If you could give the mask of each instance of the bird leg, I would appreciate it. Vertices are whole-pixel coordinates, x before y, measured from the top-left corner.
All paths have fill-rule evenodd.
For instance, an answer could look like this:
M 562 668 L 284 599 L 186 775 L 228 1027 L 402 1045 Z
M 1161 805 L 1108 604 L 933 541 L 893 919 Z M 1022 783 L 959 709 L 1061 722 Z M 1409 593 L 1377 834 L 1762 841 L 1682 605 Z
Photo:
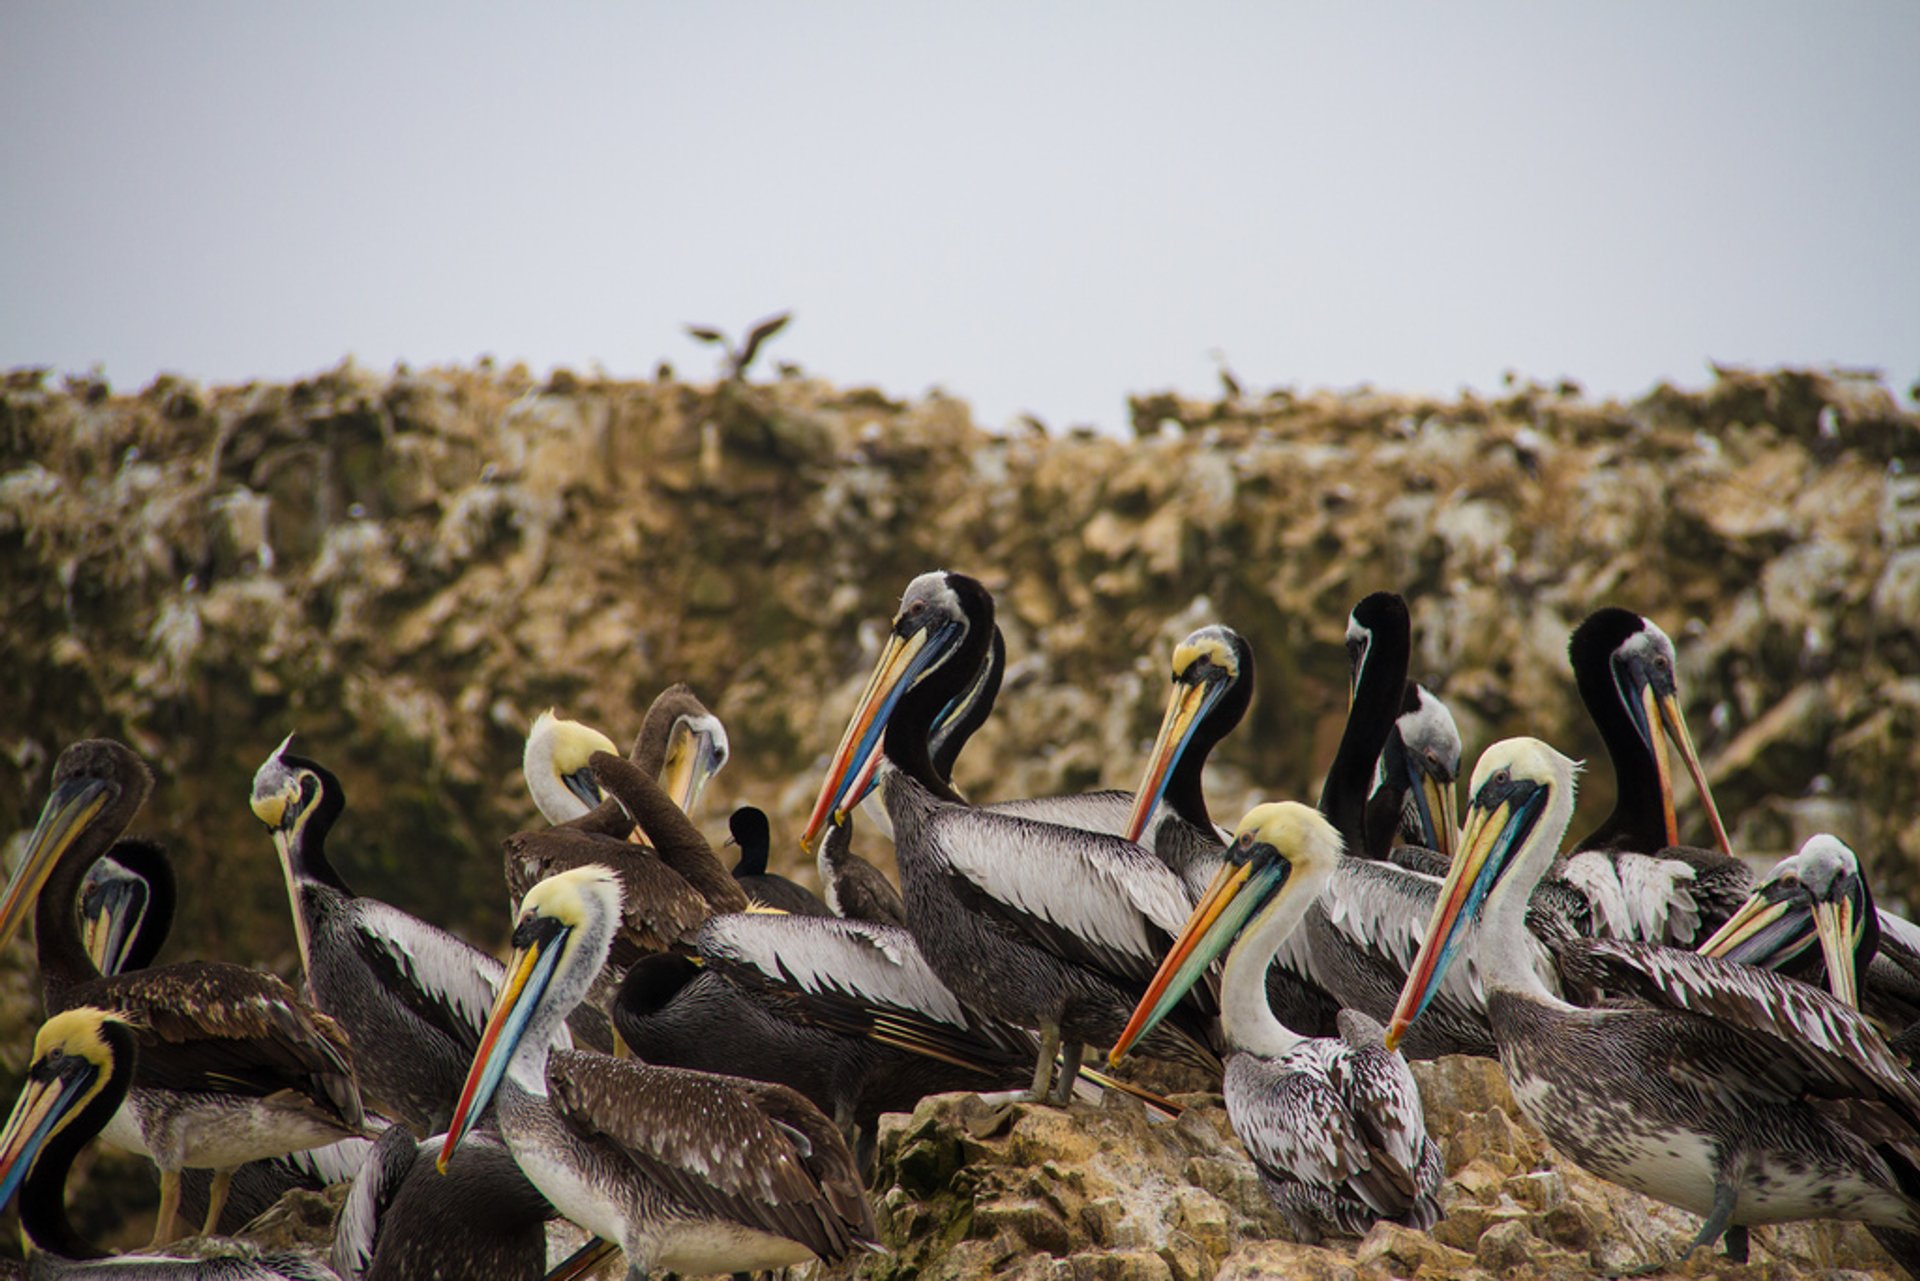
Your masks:
M 1730 1233 L 1730 1222 L 1737 1198 L 1738 1185 L 1723 1175 L 1715 1180 L 1713 1201 L 1708 1216 L 1678 1262 L 1683 1262 L 1697 1249 L 1710 1245 L 1723 1235 Z M 1736 1262 L 1744 1262 L 1747 1244 L 1745 1228 L 1740 1228 L 1738 1242 L 1728 1241 L 1729 1255 L 1737 1245 L 1741 1253 Z
M 162 1170 L 161 1175 L 161 1192 L 160 1203 L 156 1214 L 155 1231 L 149 1248 L 156 1248 L 167 1244 L 175 1239 L 175 1226 L 181 1195 L 181 1174 L 179 1170 Z
M 1027 1102 L 1046 1103 L 1055 1060 L 1060 1044 L 1060 1029 L 1056 1023 L 1042 1023 L 1040 1029 L 1040 1044 L 1032 1086 Z
M 232 1167 L 215 1169 L 210 1184 L 207 1214 L 200 1234 L 204 1236 L 213 1236 L 217 1234 L 218 1222 L 229 1193 L 234 1172 Z
M 1075 1040 L 1063 1045 L 1063 1059 L 1054 1086 L 1052 1100 L 1057 1106 L 1066 1106 L 1071 1103 L 1073 1088 L 1079 1076 L 1085 1043 Z
M 1749 1233 L 1746 1225 L 1736 1225 L 1728 1228 L 1724 1237 L 1726 1257 L 1733 1262 L 1743 1264 L 1749 1262 Z

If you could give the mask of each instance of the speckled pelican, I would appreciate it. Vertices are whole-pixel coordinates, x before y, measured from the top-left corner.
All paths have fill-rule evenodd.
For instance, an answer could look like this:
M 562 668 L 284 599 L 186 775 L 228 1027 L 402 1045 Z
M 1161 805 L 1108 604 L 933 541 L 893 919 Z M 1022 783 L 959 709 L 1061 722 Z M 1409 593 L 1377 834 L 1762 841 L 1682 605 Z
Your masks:
M 918 577 L 909 586 L 871 680 L 836 752 L 802 841 L 809 846 L 831 813 L 842 809 L 871 753 L 885 748 L 881 787 L 894 828 L 910 929 L 934 973 L 968 1005 L 1041 1034 L 1031 1097 L 1064 1102 L 1076 1078 L 1085 1045 L 1110 1046 L 1191 906 L 1184 885 L 1165 863 L 1136 844 L 1112 835 L 969 806 L 932 767 L 927 737 L 935 716 L 966 688 L 987 650 L 994 625 L 992 595 L 975 579 L 938 570 Z M 1142 1045 L 1146 1052 L 1217 1071 L 1208 1025 L 1213 1013 L 1210 994 L 1200 989 Z M 1056 1052 L 1065 1049 L 1057 1092 L 1052 1090 Z
M 138 1054 L 135 1033 L 119 1013 L 80 1005 L 53 1015 L 36 1033 L 33 1062 L 0 1139 L 0 1209 L 11 1205 L 18 1195 L 21 1229 L 29 1248 L 28 1276 L 35 1281 L 57 1281 L 68 1277 L 90 1281 L 338 1281 L 326 1266 L 301 1256 L 170 1258 L 152 1255 L 111 1256 L 84 1238 L 68 1217 L 64 1188 L 77 1155 L 101 1132 L 126 1099 Z
M 55 766 L 52 791 L 0 907 L 0 945 L 10 939 L 29 910 L 34 911 L 41 980 L 49 1014 L 85 1005 L 113 1012 L 135 1026 L 140 1050 L 125 1105 L 104 1131 L 114 1145 L 150 1156 L 161 1171 L 162 1197 L 155 1240 L 170 1239 L 180 1195 L 180 1171 L 189 1166 L 216 1170 L 207 1224 L 216 1223 L 232 1168 L 249 1161 L 327 1144 L 360 1133 L 363 1111 L 345 1034 L 275 976 L 220 962 L 187 962 L 102 977 L 80 933 L 75 907 L 87 871 L 132 819 L 151 789 L 151 775 L 138 755 L 112 740 L 87 740 L 66 748 Z
M 1628 940 L 1572 941 L 1563 951 L 1562 966 L 1591 974 L 1595 986 L 1632 999 L 1590 1009 L 1571 1006 L 1546 988 L 1519 949 L 1530 890 L 1550 868 L 1574 807 L 1574 763 L 1536 739 L 1495 743 L 1478 762 L 1460 848 L 1387 1033 L 1391 1046 L 1420 1014 L 1441 973 L 1471 955 L 1483 976 L 1502 1067 L 1521 1109 L 1557 1148 L 1595 1174 L 1706 1218 L 1689 1251 L 1726 1235 L 1730 1255 L 1744 1258 L 1747 1225 L 1820 1217 L 1858 1219 L 1886 1232 L 1920 1232 L 1920 1086 L 1865 1018 L 1817 989 L 1765 971 Z
M 1164 960 L 1111 1055 L 1114 1061 L 1226 952 L 1219 993 L 1224 1031 L 1232 1052 L 1226 1063 L 1224 1090 L 1229 1120 L 1259 1168 L 1263 1182 L 1301 1241 L 1315 1244 L 1323 1235 L 1360 1236 L 1382 1218 L 1425 1230 L 1439 1219 L 1437 1193 L 1444 1165 L 1438 1148 L 1427 1134 L 1418 1088 L 1404 1059 L 1384 1048 L 1380 1024 L 1355 1011 L 1340 1012 L 1340 1037 L 1307 1039 L 1277 1020 L 1266 998 L 1265 971 L 1277 945 L 1294 929 L 1332 877 L 1340 856 L 1340 839 L 1324 816 L 1301 804 L 1284 802 L 1258 806 L 1242 820 L 1219 873 Z
M 604 962 L 621 912 L 619 882 L 604 868 L 585 867 L 553 877 L 531 890 L 516 922 L 507 982 L 490 1017 L 438 1161 L 443 1169 L 491 1099 L 501 1136 L 525 1175 L 565 1217 L 623 1249 L 634 1281 L 655 1269 L 704 1274 L 789 1267 L 817 1258 L 832 1263 L 875 1244 L 876 1232 L 851 1155 L 831 1122 L 800 1096 L 782 1087 L 550 1048 L 550 1034 L 584 993 Z

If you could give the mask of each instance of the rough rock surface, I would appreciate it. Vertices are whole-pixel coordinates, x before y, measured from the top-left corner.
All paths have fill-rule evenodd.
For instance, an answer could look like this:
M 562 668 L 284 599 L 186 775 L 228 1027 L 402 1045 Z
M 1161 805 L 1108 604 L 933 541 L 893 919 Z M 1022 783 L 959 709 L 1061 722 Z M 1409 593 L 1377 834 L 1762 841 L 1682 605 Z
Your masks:
M 625 381 L 490 367 L 374 373 L 348 364 L 297 384 L 207 388 L 169 377 L 133 394 L 29 369 L 5 376 L 0 403 L 0 841 L 25 838 L 62 745 L 90 733 L 123 737 L 154 763 L 158 786 L 138 826 L 169 841 L 183 874 L 182 917 L 164 959 L 209 955 L 291 971 L 295 952 L 273 850 L 245 805 L 251 772 L 288 730 L 344 778 L 350 806 L 333 839 L 337 862 L 354 885 L 497 947 L 505 934 L 498 840 L 533 817 L 517 768 L 525 727 L 548 704 L 627 739 L 657 689 L 687 678 L 730 725 L 734 761 L 709 790 L 704 821 L 717 835 L 732 804 L 751 799 L 795 832 L 903 584 L 942 564 L 982 575 L 998 593 L 1012 664 L 998 710 L 960 764 L 958 782 L 978 799 L 1132 785 L 1163 707 L 1171 643 L 1199 623 L 1224 620 L 1248 635 L 1259 661 L 1256 703 L 1208 776 L 1217 816 L 1230 822 L 1255 799 L 1313 796 L 1345 711 L 1344 613 L 1380 586 L 1408 594 L 1416 628 L 1415 676 L 1440 688 L 1458 714 L 1470 757 L 1495 737 L 1527 731 L 1589 759 L 1599 752 L 1564 663 L 1567 630 L 1597 603 L 1641 608 L 1676 636 L 1689 714 L 1722 808 L 1744 852 L 1777 854 L 1822 828 L 1849 839 L 1895 907 L 1920 884 L 1920 476 L 1920 420 L 1871 377 L 1812 371 L 1720 371 L 1701 392 L 1661 387 L 1632 403 L 1589 401 L 1574 387 L 1515 386 L 1498 399 L 1288 392 L 1134 401 L 1135 438 L 982 432 L 951 397 L 905 403 L 787 371 L 772 382 Z M 1196 1186 L 1225 1209 L 1100 1210 L 1067 1255 L 1107 1252 L 1114 1276 L 1207 1265 L 1237 1277 L 1282 1267 L 1409 1271 L 1494 1266 L 1516 1249 L 1609 1250 L 1666 1221 L 1637 1202 L 1624 1218 L 1564 1168 L 1528 1202 L 1510 1184 L 1536 1167 L 1486 1134 L 1490 1163 L 1456 1162 L 1481 1220 L 1416 1244 L 1388 1233 L 1345 1255 L 1250 1243 L 1259 1203 Z M 0 955 L 0 1085 L 15 1086 L 38 1014 L 27 945 Z M 974 1255 L 1061 1212 L 1005 1171 L 961 1238 Z M 1184 1162 L 1210 1162 L 1191 1123 L 1151 1141 Z M 1588 777 L 1581 822 L 1610 803 L 1603 771 Z M 776 842 L 776 870 L 812 880 L 791 839 Z M 145 1177 L 104 1157 L 90 1168 L 124 1187 Z M 863 830 L 860 848 L 886 864 L 885 843 Z M 1839 1268 L 1808 1244 L 1796 1265 Z M 1688 835 L 1705 830 L 1683 791 Z

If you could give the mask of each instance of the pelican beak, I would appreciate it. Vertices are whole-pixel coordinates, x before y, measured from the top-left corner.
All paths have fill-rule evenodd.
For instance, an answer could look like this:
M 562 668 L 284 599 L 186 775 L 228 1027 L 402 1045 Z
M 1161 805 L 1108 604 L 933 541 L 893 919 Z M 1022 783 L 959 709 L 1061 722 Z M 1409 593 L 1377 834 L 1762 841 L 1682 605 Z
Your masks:
M 1849 897 L 1842 897 L 1837 900 L 1814 902 L 1812 913 L 1828 975 L 1830 991 L 1836 999 L 1849 1006 L 1858 1008 L 1857 976 L 1855 966 L 1855 948 L 1857 943 L 1855 902 Z
M 1428 1006 L 1467 933 L 1465 926 L 1476 919 L 1489 891 L 1523 844 L 1543 810 L 1547 790 L 1527 780 L 1514 780 L 1502 786 L 1485 785 L 1470 804 L 1468 820 L 1424 937 L 1387 1029 L 1385 1042 L 1388 1049 L 1396 1049 L 1407 1029 Z
M 114 975 L 121 972 L 148 907 L 150 893 L 145 883 L 137 879 L 123 880 L 116 879 L 88 886 L 81 905 L 81 928 L 84 945 L 95 968 L 103 975 Z
M 1456 791 L 1453 783 L 1430 771 L 1426 765 L 1417 761 L 1412 765 L 1418 777 L 1410 793 L 1419 821 L 1422 845 L 1449 858 L 1454 854 L 1458 838 Z
M 1769 897 L 1769 886 L 1763 886 L 1749 897 L 1733 915 L 1729 917 L 1716 932 L 1696 948 L 1697 954 L 1765 968 L 1774 968 L 1800 954 L 1811 941 L 1808 928 L 1811 915 L 1804 904 L 1790 899 Z
M 101 812 L 115 788 L 105 778 L 71 777 L 58 784 L 48 798 L 17 869 L 0 902 L 0 947 L 12 938 L 32 908 L 47 877 L 71 844 Z
M 891 633 L 832 760 L 820 793 L 801 838 L 802 848 L 811 855 L 819 833 L 830 815 L 839 818 L 851 810 L 855 785 L 866 771 L 872 757 L 878 753 L 889 718 L 908 689 L 945 652 L 946 644 L 959 629 L 956 624 L 941 624 L 918 628 L 908 635 Z
M 1720 851 L 1733 857 L 1730 839 L 1719 814 L 1682 714 L 1676 691 L 1669 689 L 1657 692 L 1649 685 L 1643 693 L 1650 724 L 1655 717 L 1679 752 L 1705 810 Z M 1669 844 L 1678 844 L 1678 829 L 1674 806 L 1671 769 L 1664 739 L 1657 733 L 1651 735 L 1664 796 L 1664 806 Z
M 1122 1033 L 1109 1052 L 1109 1065 L 1117 1064 L 1135 1042 L 1153 1030 L 1229 946 L 1258 906 L 1289 876 L 1292 867 L 1284 859 L 1262 860 L 1258 869 L 1252 860 L 1223 865 L 1160 965 Z
M 443 1175 L 457 1146 L 478 1121 L 498 1087 L 565 949 L 568 927 L 552 917 L 531 916 L 516 929 L 515 948 L 447 1130 L 445 1141 L 435 1165 Z
M 727 746 L 723 734 L 714 727 L 692 725 L 683 720 L 674 724 L 660 778 L 661 786 L 684 813 L 692 814 L 707 783 L 724 765 L 727 758 Z
M 1124 835 L 1130 842 L 1139 840 L 1164 794 L 1168 777 L 1189 744 L 1194 730 L 1217 702 L 1227 683 L 1221 679 L 1203 679 L 1196 681 L 1182 679 L 1175 682 L 1164 718 L 1142 777 Z
M 560 780 L 566 789 L 590 809 L 598 808 L 604 798 L 589 766 L 583 766 L 579 769 L 560 776 Z
M 98 1065 L 78 1054 L 65 1054 L 57 1059 L 43 1058 L 34 1063 L 4 1129 L 0 1131 L 0 1209 L 11 1203 L 45 1144 L 64 1119 L 85 1102 L 101 1074 Z

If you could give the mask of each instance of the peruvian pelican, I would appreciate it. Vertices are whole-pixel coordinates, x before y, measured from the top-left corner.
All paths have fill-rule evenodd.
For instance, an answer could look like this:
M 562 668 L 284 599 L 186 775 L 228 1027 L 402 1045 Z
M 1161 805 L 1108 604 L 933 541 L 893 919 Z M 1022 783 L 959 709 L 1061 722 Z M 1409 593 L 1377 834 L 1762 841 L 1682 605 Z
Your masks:
M 430 1277 L 438 1281 L 539 1281 L 547 1275 L 547 1222 L 556 1216 L 551 1204 L 525 1177 L 498 1136 L 483 1128 L 471 1134 L 452 1158 L 443 1177 L 432 1162 L 444 1140 L 418 1141 L 404 1126 L 391 1126 L 374 1145 L 338 1214 L 331 1263 L 343 1281 L 406 1281 Z
M 167 940 L 173 916 L 176 878 L 162 846 L 143 838 L 122 837 L 87 871 L 78 908 L 80 934 L 86 950 L 104 976 L 147 967 Z M 355 1178 L 373 1143 L 355 1136 L 325 1146 L 247 1162 L 231 1171 L 223 1204 L 216 1216 L 209 1216 L 213 1172 L 191 1168 L 181 1172 L 180 1212 L 191 1222 L 205 1222 L 211 1231 L 230 1236 L 280 1200 L 287 1191 L 297 1188 L 314 1191 Z
M 1811 836 L 1794 856 L 1781 860 L 1755 888 L 1748 900 L 1715 934 L 1696 949 L 1700 954 L 1763 967 L 1830 990 L 1836 999 L 1865 1010 L 1893 1034 L 1906 1034 L 1920 1018 L 1920 930 L 1904 919 L 1876 907 L 1854 852 L 1836 837 L 1825 833 Z M 1908 1036 L 1893 1035 L 1893 1045 L 1902 1049 Z
M 79 1005 L 51 1016 L 36 1033 L 33 1061 L 0 1139 L 0 1209 L 19 1199 L 21 1229 L 29 1248 L 28 1275 L 38 1281 L 72 1277 L 89 1281 L 338 1281 L 326 1266 L 298 1255 L 180 1258 L 146 1255 L 113 1257 L 86 1240 L 68 1218 L 64 1189 L 77 1155 L 103 1130 L 127 1098 L 138 1055 L 135 1033 L 122 1013 Z
M 1811 1218 L 1859 1219 L 1884 1232 L 1920 1233 L 1920 1086 L 1864 1017 L 1813 987 L 1761 970 L 1624 939 L 1567 942 L 1561 965 L 1594 975 L 1598 986 L 1626 998 L 1595 1009 L 1572 1006 L 1544 986 L 1522 949 L 1529 893 L 1551 866 L 1573 811 L 1575 764 L 1537 739 L 1519 738 L 1493 745 L 1474 770 L 1471 803 L 1454 863 L 1387 1033 L 1390 1047 L 1420 1015 L 1440 976 L 1462 955 L 1472 957 L 1482 977 L 1503 1071 L 1523 1112 L 1558 1149 L 1597 1176 L 1706 1217 L 1688 1252 L 1726 1235 L 1729 1255 L 1745 1259 L 1747 1225 Z
M 934 973 L 968 1006 L 1042 1034 L 1030 1097 L 1049 1098 L 1057 1052 L 1065 1050 L 1056 1103 L 1069 1099 L 1086 1043 L 1110 1046 L 1190 906 L 1183 882 L 1153 854 L 1120 837 L 969 806 L 932 767 L 928 732 L 939 711 L 964 690 L 985 656 L 994 626 L 992 597 L 978 580 L 938 570 L 918 577 L 908 587 L 871 680 L 837 750 L 801 843 L 809 848 L 831 813 L 845 810 L 852 785 L 883 741 L 888 766 L 880 784 L 895 833 L 910 930 Z M 1217 1071 L 1207 1026 L 1213 1012 L 1208 994 L 1200 989 L 1142 1045 L 1149 1053 Z
M 1254 660 L 1250 646 L 1237 632 L 1219 624 L 1196 629 L 1174 648 L 1171 664 L 1171 690 L 1167 708 L 1137 788 L 1132 792 L 1117 790 L 1000 802 L 985 807 L 996 812 L 1121 836 L 1153 851 L 1182 880 L 1190 903 L 1204 893 L 1219 865 L 1228 834 L 1211 821 L 1202 786 L 1202 772 L 1212 749 L 1241 721 L 1250 704 L 1254 685 Z
M 817 896 L 794 881 L 767 871 L 771 845 L 771 829 L 766 813 L 755 806 L 740 806 L 729 817 L 729 844 L 737 846 L 741 853 L 731 875 L 743 886 L 753 904 L 796 915 L 829 916 L 834 914 Z
M 731 753 L 725 727 L 683 682 L 662 691 L 650 705 L 632 749 L 631 760 L 661 784 L 685 812 L 692 814 L 707 782 L 725 766 Z M 523 775 L 537 808 L 550 824 L 580 823 L 606 802 L 587 763 L 595 752 L 619 753 L 617 747 L 604 733 L 580 722 L 561 718 L 550 708 L 537 717 L 528 734 L 523 756 Z
M 1362 1236 L 1382 1218 L 1424 1230 L 1439 1219 L 1437 1193 L 1444 1167 L 1440 1151 L 1427 1134 L 1418 1088 L 1404 1059 L 1384 1048 L 1382 1026 L 1356 1011 L 1340 1012 L 1340 1037 L 1307 1039 L 1276 1019 L 1266 997 L 1265 970 L 1279 942 L 1293 931 L 1330 880 L 1340 857 L 1340 838 L 1323 816 L 1302 804 L 1286 802 L 1256 806 L 1241 822 L 1218 875 L 1164 960 L 1109 1058 L 1116 1061 L 1226 952 L 1219 993 L 1224 1033 L 1232 1052 L 1226 1062 L 1224 1091 L 1229 1120 L 1258 1167 L 1262 1181 L 1301 1242 L 1315 1245 L 1323 1235 Z
M 881 1112 L 908 1111 L 927 1094 L 1012 1088 L 1025 1082 L 1036 1048 L 1033 1035 L 966 1008 L 934 974 L 906 929 L 827 917 L 749 913 L 714 915 L 692 938 L 699 962 L 675 953 L 643 958 L 630 970 L 611 1009 L 615 1028 L 637 1056 L 647 1063 L 717 1072 L 787 1085 L 809 1099 L 850 1135 L 865 1169 Z
M 82 938 L 74 909 L 87 872 L 141 807 L 152 785 L 151 775 L 137 754 L 112 740 L 85 740 L 63 750 L 54 770 L 53 787 L 0 908 L 0 945 L 9 940 L 32 909 L 44 996 L 50 1015 L 87 1004 L 124 1018 L 137 1029 L 139 1056 L 125 1104 L 105 1130 L 110 1143 L 151 1157 L 163 1176 L 155 1242 L 171 1239 L 181 1188 L 180 1171 L 189 1166 L 216 1170 L 206 1225 L 216 1225 L 233 1168 L 251 1160 L 324 1145 L 360 1133 L 364 1115 L 345 1034 L 329 1019 L 313 1010 L 278 977 L 245 967 L 217 962 L 189 962 L 101 976 Z
M 604 964 L 621 912 L 619 881 L 606 868 L 584 867 L 548 879 L 530 891 L 516 921 L 508 975 L 469 1073 L 437 1163 L 443 1171 L 491 1099 L 502 1140 L 524 1173 L 562 1215 L 624 1250 L 631 1279 L 656 1269 L 701 1274 L 784 1268 L 818 1258 L 832 1264 L 874 1244 L 876 1232 L 853 1161 L 838 1131 L 811 1103 L 782 1087 L 551 1048 L 552 1034 Z
M 1416 870 L 1443 877 L 1451 857 L 1457 826 L 1455 790 L 1462 758 L 1462 743 L 1456 722 L 1445 703 L 1419 683 L 1407 681 L 1401 709 L 1378 760 L 1372 793 L 1365 808 L 1366 857 L 1379 860 L 1404 859 Z
M 1680 710 L 1674 643 L 1655 623 L 1628 610 L 1608 606 L 1589 615 L 1571 634 L 1568 651 L 1580 696 L 1604 742 L 1616 777 L 1616 804 L 1600 826 L 1572 846 L 1573 852 L 1554 874 L 1580 890 L 1590 904 L 1590 934 L 1692 947 L 1713 932 L 1748 897 L 1753 873 L 1734 855 Z M 1715 836 L 1717 851 L 1680 845 L 1668 739 L 1689 771 Z
M 268 828 L 285 876 L 298 948 L 313 1003 L 347 1030 L 363 1089 L 386 1114 L 405 1122 L 419 1137 L 442 1130 L 503 974 L 499 961 L 451 934 L 383 902 L 355 894 L 329 861 L 324 842 L 346 804 L 340 780 L 315 761 L 290 752 L 291 734 L 255 772 L 250 802 L 254 815 Z

